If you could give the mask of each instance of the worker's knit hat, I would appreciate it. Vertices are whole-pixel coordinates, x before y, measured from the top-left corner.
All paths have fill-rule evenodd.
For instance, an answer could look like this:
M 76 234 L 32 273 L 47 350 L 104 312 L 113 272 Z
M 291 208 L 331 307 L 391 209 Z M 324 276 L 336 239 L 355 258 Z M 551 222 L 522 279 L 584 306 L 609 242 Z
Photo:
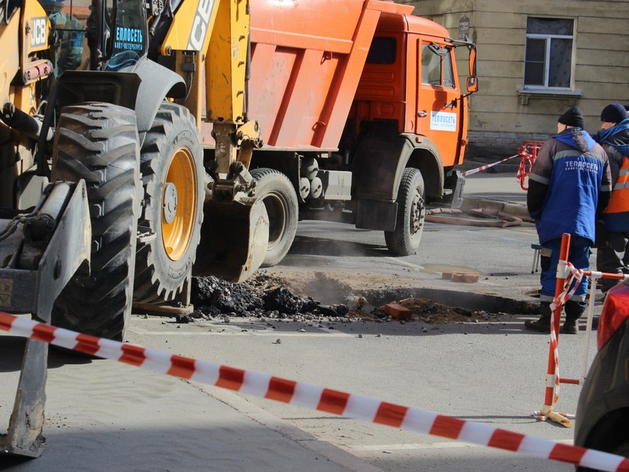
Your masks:
M 628 117 L 627 112 L 624 106 L 618 103 L 613 103 L 608 105 L 602 110 L 601 115 L 601 121 L 611 123 L 619 123 Z
M 570 126 L 575 127 L 584 128 L 584 119 L 581 110 L 576 106 L 575 105 L 558 118 L 558 122 Z

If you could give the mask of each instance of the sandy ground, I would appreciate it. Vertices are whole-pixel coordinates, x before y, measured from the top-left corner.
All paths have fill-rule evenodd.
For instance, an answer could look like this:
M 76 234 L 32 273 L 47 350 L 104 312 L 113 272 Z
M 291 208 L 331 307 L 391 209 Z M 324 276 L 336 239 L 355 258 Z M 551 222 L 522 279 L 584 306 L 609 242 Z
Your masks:
M 81 359 L 54 350 L 50 356 L 47 389 L 47 413 L 45 429 L 46 445 L 40 458 L 25 461 L 0 456 L 0 470 L 61 472 L 144 471 L 322 471 L 326 472 L 376 470 L 353 456 L 294 428 L 244 402 L 231 392 L 214 388 L 201 388 L 181 379 L 143 370 L 113 361 Z M 3 427 L 7 424 L 18 375 L 19 353 L 25 344 L 21 338 L 0 335 L 0 417 Z

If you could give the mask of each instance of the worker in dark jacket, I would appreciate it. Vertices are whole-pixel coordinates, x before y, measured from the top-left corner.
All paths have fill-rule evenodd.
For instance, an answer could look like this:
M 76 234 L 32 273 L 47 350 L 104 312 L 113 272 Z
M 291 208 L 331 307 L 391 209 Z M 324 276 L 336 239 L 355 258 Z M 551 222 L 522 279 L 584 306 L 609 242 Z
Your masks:
M 550 333 L 551 312 L 550 305 L 554 298 L 556 286 L 556 274 L 563 233 L 571 234 L 568 260 L 575 268 L 585 270 L 589 268 L 590 249 L 594 242 L 596 217 L 601 214 L 609 201 L 611 189 L 611 175 L 607 154 L 584 129 L 584 118 L 578 107 L 572 107 L 558 119 L 557 134 L 543 144 L 531 169 L 527 199 L 528 210 L 535 223 L 541 246 L 541 273 L 540 319 L 526 322 L 525 327 L 531 330 Z M 561 332 L 572 334 L 578 334 L 577 321 L 585 310 L 585 299 L 589 280 L 585 276 L 572 296 L 565 304 L 565 319 Z
M 621 274 L 629 274 L 629 119 L 625 107 L 618 103 L 613 103 L 606 106 L 601 113 L 601 130 L 593 136 L 594 140 L 603 146 L 608 156 L 612 175 L 613 188 L 610 201 L 602 216 L 605 236 L 604 240 L 597 248 L 597 255 L 596 262 L 598 271 Z M 618 280 L 603 278 L 601 284 L 605 294 Z

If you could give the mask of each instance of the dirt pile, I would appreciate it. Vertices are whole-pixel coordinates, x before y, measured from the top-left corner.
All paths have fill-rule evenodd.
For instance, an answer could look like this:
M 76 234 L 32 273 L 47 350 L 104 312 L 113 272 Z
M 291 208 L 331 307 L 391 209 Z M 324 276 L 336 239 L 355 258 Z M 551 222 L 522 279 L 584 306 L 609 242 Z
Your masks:
M 277 319 L 305 317 L 311 319 L 326 317 L 330 319 L 341 318 L 352 318 L 369 319 L 377 321 L 388 318 L 383 305 L 375 307 L 370 305 L 365 297 L 354 294 L 349 287 L 345 287 L 346 291 L 342 299 L 344 303 L 324 304 L 302 293 L 306 286 L 298 284 L 294 287 L 288 280 L 258 272 L 251 279 L 239 284 L 227 282 L 212 276 L 204 277 L 193 277 L 191 295 L 195 310 L 192 314 L 178 317 L 178 321 L 187 322 L 197 319 L 207 319 L 237 317 L 277 318 Z M 400 301 L 392 300 L 388 303 L 398 303 L 412 311 L 414 320 L 437 324 L 489 320 L 493 315 L 483 311 L 476 311 L 440 304 L 428 299 L 416 298 L 408 298 Z
M 224 315 L 248 317 L 255 316 L 275 317 L 284 318 L 292 315 L 308 313 L 329 316 L 343 316 L 349 311 L 345 304 L 329 305 L 324 305 L 308 296 L 297 296 L 287 288 L 288 283 L 280 278 L 270 276 L 263 274 L 257 274 L 248 281 L 238 284 L 227 282 L 212 276 L 206 277 L 193 277 L 191 296 L 195 311 L 192 316 L 211 318 Z

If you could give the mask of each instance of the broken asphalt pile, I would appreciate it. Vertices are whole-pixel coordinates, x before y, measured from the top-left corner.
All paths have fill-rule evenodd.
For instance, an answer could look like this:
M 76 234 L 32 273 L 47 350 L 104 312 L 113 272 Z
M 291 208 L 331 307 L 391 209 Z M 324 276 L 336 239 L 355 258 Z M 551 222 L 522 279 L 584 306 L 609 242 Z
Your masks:
M 239 284 L 227 282 L 212 276 L 204 277 L 193 277 L 192 290 L 192 302 L 195 307 L 195 312 L 189 316 L 211 318 L 224 316 L 243 317 L 272 317 L 283 318 L 298 314 L 312 314 L 330 316 L 345 316 L 349 310 L 346 304 L 330 305 L 323 305 L 309 297 L 298 296 L 287 289 L 284 282 L 280 279 L 263 274 L 257 274 L 249 280 Z
M 381 321 L 392 319 L 385 308 L 386 304 L 378 307 L 371 306 L 366 298 L 348 293 L 343 303 L 329 305 L 323 304 L 308 296 L 298 296 L 287 288 L 289 284 L 281 278 L 268 275 L 264 273 L 259 273 L 243 283 L 230 283 L 212 276 L 192 278 L 191 300 L 195 308 L 194 312 L 188 315 L 178 315 L 177 322 L 186 323 L 199 319 L 222 319 L 229 322 L 230 317 L 251 317 L 277 319 L 310 320 L 325 318 L 342 320 L 355 319 Z M 439 323 L 489 320 L 493 315 L 483 311 L 475 311 L 440 304 L 428 299 L 409 298 L 399 301 L 392 300 L 391 303 L 398 303 L 413 312 L 410 319 L 433 323 Z

